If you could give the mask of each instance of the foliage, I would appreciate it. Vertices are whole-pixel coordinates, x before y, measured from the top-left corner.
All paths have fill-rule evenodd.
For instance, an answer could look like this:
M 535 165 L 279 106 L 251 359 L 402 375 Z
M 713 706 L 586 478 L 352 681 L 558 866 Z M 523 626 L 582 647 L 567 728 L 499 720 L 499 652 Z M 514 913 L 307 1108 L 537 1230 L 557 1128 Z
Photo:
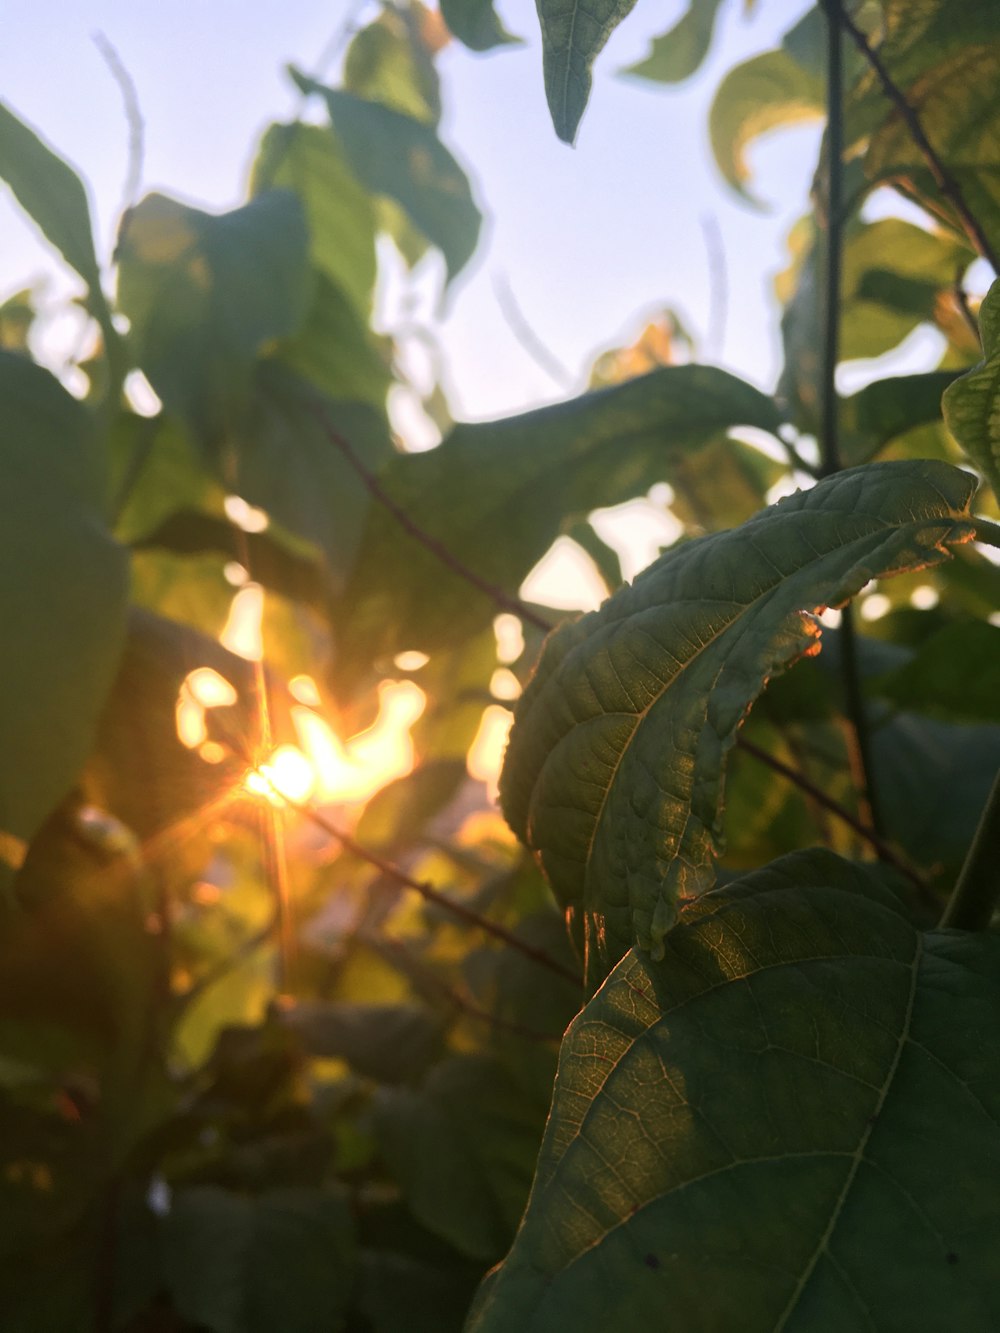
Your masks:
M 662 1325 L 719 1330 L 993 1330 L 1000 1324 L 1000 1227 L 992 1183 L 1000 1105 L 996 847 L 1000 841 L 996 564 L 1000 289 L 977 301 L 977 260 L 996 268 L 999 14 L 992 6 L 828 1 L 722 80 L 710 118 L 712 149 L 730 186 L 751 197 L 754 140 L 806 116 L 827 120 L 810 213 L 795 226 L 778 288 L 785 365 L 773 394 L 685 358 L 673 318 L 595 365 L 590 393 L 502 421 L 450 424 L 439 385 L 428 399 L 445 437 L 427 453 L 402 450 L 389 421 L 389 391 L 406 383 L 394 336 L 373 331 L 379 263 L 414 265 L 435 251 L 447 284 L 476 252 L 482 215 L 465 170 L 443 141 L 436 54 L 452 35 L 477 53 L 513 43 L 489 0 L 391 4 L 352 37 L 336 88 L 292 70 L 307 111 L 263 132 L 245 204 L 219 215 L 152 193 L 123 216 L 111 269 L 102 266 L 80 177 L 9 108 L 0 107 L 0 178 L 78 280 L 91 345 L 65 384 L 42 365 L 30 290 L 0 303 L 2 615 L 9 628 L 0 737 L 0 1317 L 4 1330 L 433 1333 Z M 576 135 L 598 55 L 632 2 L 539 0 L 546 89 L 557 135 Z M 596 508 L 665 492 L 679 539 L 629 586 L 589 519 Z M 518 599 L 524 578 L 559 538 L 594 554 L 610 596 L 595 613 L 566 618 Z M 726 9 L 696 0 L 628 76 L 672 84 L 697 71 Z M 923 325 L 939 334 L 940 363 L 836 394 L 837 363 L 882 356 Z M 466 762 L 484 715 L 516 717 L 499 784 L 505 827 Z M 420 684 L 412 754 L 369 784 L 366 755 Z M 888 185 L 907 206 L 873 218 L 867 202 Z M 312 793 L 290 781 L 310 754 Z

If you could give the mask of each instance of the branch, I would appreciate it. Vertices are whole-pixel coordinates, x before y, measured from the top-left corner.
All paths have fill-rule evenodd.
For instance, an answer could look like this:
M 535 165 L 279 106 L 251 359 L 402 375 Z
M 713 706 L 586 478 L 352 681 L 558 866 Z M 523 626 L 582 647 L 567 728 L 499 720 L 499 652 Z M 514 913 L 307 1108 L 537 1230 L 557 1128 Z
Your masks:
M 524 602 L 484 579 L 463 563 L 442 543 L 417 525 L 405 510 L 390 497 L 375 474 L 365 464 L 349 441 L 330 424 L 321 408 L 314 404 L 313 412 L 328 439 L 345 457 L 371 494 L 393 517 L 405 531 L 449 569 L 486 595 L 499 607 L 519 617 L 542 631 L 549 631 L 553 626 Z
M 506 276 L 498 274 L 493 278 L 493 290 L 500 311 L 514 337 L 523 349 L 544 372 L 564 389 L 571 388 L 575 378 L 541 339 L 529 323 L 518 303 Z
M 922 897 L 931 900 L 930 888 L 922 877 L 889 846 L 887 842 L 872 828 L 859 819 L 845 807 L 817 786 L 801 772 L 796 770 L 754 743 L 741 736 L 736 741 L 738 747 L 797 786 L 817 804 L 834 815 L 861 837 L 874 849 L 880 860 L 896 869 L 918 890 Z
M 823 0 L 830 26 L 839 24 L 848 34 L 877 76 L 887 97 L 897 109 L 912 139 L 920 151 L 941 194 L 953 207 L 974 250 L 991 264 L 995 272 L 1000 273 L 1000 261 L 982 227 L 969 206 L 959 183 L 930 143 L 916 111 L 892 77 L 878 51 L 872 48 L 864 34 L 845 11 L 840 0 Z
M 969 930 L 983 930 L 990 924 L 1000 893 L 1000 774 L 997 774 L 967 857 L 941 920 L 941 926 Z

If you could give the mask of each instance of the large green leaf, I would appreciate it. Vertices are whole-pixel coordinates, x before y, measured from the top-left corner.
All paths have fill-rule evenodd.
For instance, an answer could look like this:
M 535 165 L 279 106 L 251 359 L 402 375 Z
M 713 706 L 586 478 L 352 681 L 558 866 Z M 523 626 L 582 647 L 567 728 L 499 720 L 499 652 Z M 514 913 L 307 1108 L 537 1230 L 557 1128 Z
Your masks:
M 565 1328 L 591 1333 L 626 1327 L 709 1329 L 736 1333 L 883 1333 L 950 1328 L 986 1333 L 1000 1324 L 1000 1236 L 990 1164 L 1000 1153 L 1000 939 L 954 931 L 916 932 L 873 871 L 816 850 L 788 857 L 686 908 L 660 963 L 631 952 L 567 1033 L 531 1201 L 510 1256 L 480 1292 L 468 1333 L 532 1333 Z
M 312 262 L 346 295 L 364 322 L 370 317 L 376 273 L 375 236 L 377 228 L 374 202 L 353 173 L 332 133 L 321 127 L 295 122 L 271 125 L 262 138 L 253 170 L 252 189 L 254 194 L 273 189 L 292 189 L 302 201 L 309 232 L 309 251 Z
M 321 94 L 326 104 L 333 130 L 355 175 L 373 194 L 388 196 L 399 204 L 419 230 L 443 252 L 451 278 L 467 263 L 477 244 L 482 219 L 466 175 L 431 126 L 380 103 L 326 87 L 292 69 L 292 77 L 303 92 Z
M 547 99 L 556 135 L 565 142 L 572 143 L 590 94 L 593 63 L 613 31 L 633 9 L 635 0 L 566 0 L 536 0 L 542 31 L 544 76 Z
M 720 839 L 724 762 L 744 716 L 770 676 L 820 644 L 816 611 L 843 604 L 871 578 L 932 565 L 945 558 L 948 545 L 971 539 L 968 511 L 974 479 L 947 464 L 897 462 L 850 470 L 777 503 L 737 529 L 697 539 L 669 552 L 601 608 L 551 635 L 533 679 L 518 704 L 501 782 L 503 809 L 516 833 L 534 849 L 562 905 L 584 913 L 590 980 L 634 943 L 660 957 L 679 902 L 710 886 Z
M 274 190 L 229 213 L 214 216 L 159 194 L 149 195 L 124 217 L 118 249 L 120 306 L 130 321 L 133 356 L 166 406 L 188 418 L 203 444 L 212 445 L 246 401 L 252 366 L 263 344 L 296 333 L 306 313 L 309 290 L 308 235 L 302 203 L 290 190 Z
M 48 240 L 85 281 L 92 292 L 100 296 L 100 272 L 94 246 L 89 205 L 84 187 L 76 172 L 48 146 L 4 104 L 0 101 L 0 179 L 6 181 L 20 204 L 37 225 Z
M 107 531 L 103 516 L 105 476 L 89 414 L 49 373 L 13 353 L 0 352 L 0 400 L 4 405 L 2 428 L 3 487 L 0 491 L 0 616 L 8 629 L 8 644 L 0 670 L 0 846 L 0 885 L 20 861 L 25 844 L 71 787 L 91 745 L 99 713 L 113 678 L 121 646 L 127 590 L 127 557 Z
M 943 404 L 946 425 L 969 458 L 988 480 L 996 495 L 1000 497 L 1000 281 L 995 281 L 983 302 L 979 315 L 984 355 L 980 364 L 952 385 L 945 394 Z
M 672 466 L 743 424 L 774 431 L 781 421 L 772 401 L 753 387 L 718 369 L 690 365 L 667 368 L 573 400 L 500 421 L 457 425 L 439 448 L 422 454 L 396 457 L 383 475 L 384 488 L 421 529 L 442 543 L 455 559 L 504 590 L 514 592 L 563 528 L 600 505 L 613 505 L 646 492 L 656 481 L 672 481 Z M 375 506 L 345 608 L 347 650 L 362 655 L 452 644 L 456 635 L 490 623 L 495 605 L 411 538 L 382 506 Z
M 178 1312 L 187 1321 L 216 1333 L 270 1333 L 279 1328 L 287 1333 L 333 1333 L 345 1327 L 351 1287 L 354 1252 L 353 1226 L 347 1199 L 328 1190 L 274 1189 L 252 1198 L 205 1185 L 179 1191 L 162 1226 L 162 1251 L 165 1282 Z
M 643 60 L 625 69 L 622 73 L 661 83 L 678 83 L 690 77 L 698 70 L 708 53 L 721 0 L 691 0 L 687 11 L 670 30 L 653 40 L 649 53 Z
M 385 8 L 378 17 L 355 35 L 346 52 L 343 71 L 343 89 L 365 100 L 380 102 L 422 122 L 437 125 L 441 112 L 440 86 L 431 51 L 423 37 L 419 11 L 415 8 Z

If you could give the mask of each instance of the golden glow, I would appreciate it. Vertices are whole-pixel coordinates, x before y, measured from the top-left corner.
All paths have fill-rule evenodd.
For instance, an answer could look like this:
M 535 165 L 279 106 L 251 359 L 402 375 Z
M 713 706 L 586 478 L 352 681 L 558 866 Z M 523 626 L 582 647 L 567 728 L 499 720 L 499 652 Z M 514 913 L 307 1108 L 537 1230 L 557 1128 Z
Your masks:
M 199 748 L 198 752 L 200 757 L 206 762 L 212 764 L 217 764 L 222 762 L 226 757 L 227 751 L 218 741 L 208 740 L 203 743 Z
M 289 682 L 289 690 L 292 695 L 300 704 L 317 707 L 322 703 L 318 688 L 312 677 L 306 674 L 300 674 L 293 677 Z
M 269 517 L 265 511 L 249 504 L 239 496 L 229 494 L 224 501 L 224 510 L 231 523 L 245 532 L 250 533 L 258 533 L 263 531 L 268 527 Z
M 398 654 L 393 660 L 396 667 L 400 670 L 408 672 L 413 672 L 421 669 L 430 660 L 428 655 L 417 650 L 408 650 Z
M 185 684 L 192 697 L 204 708 L 233 705 L 237 700 L 237 692 L 233 685 L 218 672 L 209 667 L 200 667 L 190 672 L 185 680 Z
M 477 734 L 469 750 L 467 758 L 467 769 L 471 777 L 487 784 L 489 800 L 496 801 L 498 793 L 498 782 L 508 736 L 513 720 L 513 715 L 509 710 L 498 705 L 490 705 L 484 712 Z
M 250 777 L 257 779 L 263 777 L 269 795 L 273 791 L 294 801 L 303 801 L 311 795 L 316 784 L 317 773 L 310 761 L 296 746 L 284 745 L 276 750 L 269 761 L 260 767 L 260 772 L 248 775 L 248 786 Z
M 490 693 L 496 698 L 501 700 L 510 701 L 517 699 L 521 693 L 521 686 L 515 675 L 508 668 L 500 667 L 493 672 L 490 683 Z
M 263 588 L 258 584 L 251 582 L 240 588 L 234 596 L 225 627 L 219 637 L 222 645 L 237 655 L 251 661 L 261 661 L 263 657 L 262 624 L 264 597 Z
M 175 709 L 176 730 L 179 739 L 187 748 L 196 749 L 208 740 L 204 708 L 182 687 Z
M 225 562 L 223 573 L 226 580 L 231 586 L 238 587 L 242 586 L 247 583 L 249 577 L 248 572 L 242 564 L 234 560 Z
M 510 613 L 502 613 L 494 618 L 493 626 L 496 639 L 498 661 L 503 664 L 508 664 L 517 660 L 524 651 L 525 644 L 522 625 L 518 617 Z

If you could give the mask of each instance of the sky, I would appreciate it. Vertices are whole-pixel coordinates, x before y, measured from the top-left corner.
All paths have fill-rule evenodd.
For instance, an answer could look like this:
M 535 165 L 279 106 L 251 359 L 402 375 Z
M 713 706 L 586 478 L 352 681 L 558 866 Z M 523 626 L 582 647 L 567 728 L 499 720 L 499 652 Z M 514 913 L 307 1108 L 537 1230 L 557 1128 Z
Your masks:
M 709 155 L 706 125 L 712 94 L 726 68 L 775 42 L 806 7 L 804 0 L 766 0 L 748 17 L 742 0 L 724 3 L 714 52 L 703 72 L 677 90 L 616 76 L 683 11 L 681 0 L 641 0 L 598 60 L 592 99 L 573 150 L 556 140 L 545 108 L 537 18 L 530 0 L 500 0 L 498 11 L 524 44 L 477 56 L 455 42 L 439 56 L 445 111 L 442 136 L 471 174 L 488 219 L 480 252 L 447 293 L 442 293 L 442 265 L 425 265 L 413 284 L 387 283 L 382 315 L 389 328 L 415 321 L 433 325 L 442 344 L 446 386 L 456 418 L 479 419 L 524 409 L 582 388 L 595 353 L 635 336 L 647 312 L 671 305 L 700 340 L 700 358 L 724 365 L 765 388 L 773 382 L 780 362 L 771 281 L 786 262 L 785 233 L 805 203 L 819 132 L 813 125 L 774 136 L 752 152 L 756 188 L 772 211 L 751 210 L 722 182 Z M 110 255 L 127 169 L 127 129 L 120 91 L 94 39 L 98 33 L 111 43 L 136 86 L 145 129 L 142 190 L 159 189 L 211 208 L 233 207 L 243 199 L 254 146 L 268 122 L 295 114 L 302 105 L 283 70 L 290 63 L 333 74 L 352 26 L 377 10 L 351 0 L 174 0 L 168 5 L 139 0 L 4 0 L 0 21 L 0 95 L 80 171 L 89 184 L 103 258 Z M 58 273 L 58 264 L 6 198 L 0 201 L 0 297 L 41 275 Z M 498 285 L 512 293 L 524 319 L 566 373 L 553 375 L 521 345 L 497 298 Z M 48 300 L 54 307 L 72 284 L 65 278 L 50 281 Z M 60 348 L 60 325 L 49 327 L 49 347 Z

